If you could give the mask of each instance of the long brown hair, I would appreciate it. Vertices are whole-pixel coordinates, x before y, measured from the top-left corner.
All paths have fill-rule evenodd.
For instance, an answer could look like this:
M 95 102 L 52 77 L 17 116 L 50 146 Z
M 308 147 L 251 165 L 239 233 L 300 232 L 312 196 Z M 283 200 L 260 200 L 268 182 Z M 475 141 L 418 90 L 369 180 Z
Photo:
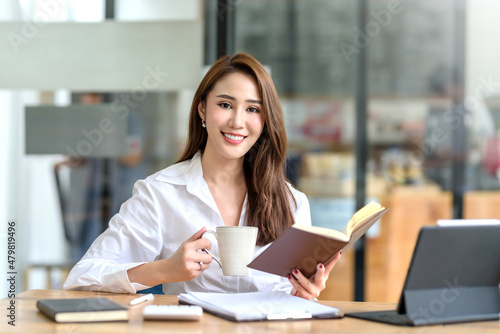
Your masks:
M 198 150 L 204 151 L 207 140 L 207 132 L 202 126 L 201 119 L 198 112 L 198 106 L 200 102 L 204 104 L 207 96 L 219 80 L 228 74 L 238 72 L 250 75 L 255 81 L 262 100 L 262 111 L 265 125 L 261 135 L 254 145 L 245 156 L 244 163 L 244 170 L 247 187 L 247 211 L 245 225 L 259 227 L 259 232 L 257 240 L 257 245 L 265 245 L 275 240 L 288 228 L 294 223 L 290 199 L 296 207 L 295 200 L 289 188 L 285 183 L 286 179 L 284 171 L 286 159 L 287 141 L 282 110 L 274 83 L 265 68 L 253 57 L 247 54 L 242 53 L 232 56 L 224 56 L 212 65 L 201 82 L 194 96 L 190 112 L 189 131 L 186 147 L 178 162 L 191 159 Z

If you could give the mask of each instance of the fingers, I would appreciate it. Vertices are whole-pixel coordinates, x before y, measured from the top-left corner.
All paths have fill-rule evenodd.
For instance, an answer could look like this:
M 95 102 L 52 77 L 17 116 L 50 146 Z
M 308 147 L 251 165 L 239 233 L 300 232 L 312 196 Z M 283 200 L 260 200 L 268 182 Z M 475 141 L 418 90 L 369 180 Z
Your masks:
M 177 268 L 177 272 L 184 272 L 185 278 L 180 280 L 190 280 L 195 278 L 202 274 L 204 270 L 208 269 L 212 261 L 212 256 L 202 253 L 197 253 L 195 256 L 187 260 L 183 261 L 182 265 Z
M 329 273 L 333 268 L 340 258 L 342 254 L 342 250 L 341 250 L 326 264 L 326 271 L 329 275 Z
M 183 261 L 183 266 L 187 271 L 187 279 L 189 280 L 197 277 L 202 274 L 204 270 L 208 269 L 212 261 L 212 257 L 207 254 L 199 252 L 195 252 L 195 254 L 191 254 L 189 258 Z
M 314 284 L 322 290 L 325 288 L 325 285 L 331 271 L 340 258 L 343 251 L 339 251 L 326 265 L 321 264 L 321 263 L 317 265 L 317 270 L 313 280 Z
M 204 252 L 199 251 L 205 249 L 211 249 L 211 243 L 209 239 L 202 238 L 203 233 L 205 233 L 207 229 L 206 227 L 203 227 L 195 233 L 183 243 L 183 252 L 185 252 L 184 260 L 189 269 L 195 271 L 200 271 L 199 263 L 203 263 L 204 269 L 208 268 L 208 264 L 212 263 L 212 256 Z
M 201 274 L 202 271 L 206 270 L 209 266 L 209 264 L 202 261 L 197 261 L 199 262 L 193 262 L 193 268 L 192 270 L 196 273 L 194 274 Z M 200 273 L 197 273 L 198 272 Z
M 208 249 L 209 251 L 211 248 L 211 241 L 207 239 L 203 238 L 195 241 L 191 242 L 191 246 L 193 249 L 200 250 Z
M 200 230 L 195 233 L 188 239 L 183 243 L 185 244 L 189 244 L 189 248 L 192 249 L 203 249 L 205 248 L 210 249 L 211 247 L 211 241 L 205 238 L 202 238 L 203 233 L 205 233 L 207 229 L 206 227 L 202 227 Z
M 292 271 L 292 275 L 288 275 L 288 279 L 297 293 L 294 295 L 307 299 L 312 299 L 319 296 L 320 290 L 308 279 L 299 271 L 299 270 L 295 269 Z
M 194 278 L 200 275 L 204 270 L 208 269 L 213 259 L 212 256 L 209 255 L 205 253 L 197 252 L 195 257 L 191 260 L 189 261 L 191 264 L 190 269 Z
M 188 239 L 187 238 L 187 242 L 195 241 L 199 239 L 200 239 L 204 232 L 206 232 L 207 228 L 205 226 L 200 229 L 200 230 L 195 233 Z
M 327 269 L 322 263 L 318 264 L 316 268 L 317 268 L 316 274 L 314 276 L 313 281 L 314 285 L 322 291 L 325 287 L 326 279 L 327 281 L 329 274 L 329 270 L 327 273 Z
M 209 254 L 203 253 L 198 253 L 194 259 L 193 258 L 194 262 L 202 262 L 206 264 L 210 264 L 212 262 L 213 258 Z
M 205 248 L 210 248 L 211 244 L 210 240 L 202 238 L 201 237 L 207 229 L 203 227 L 186 240 L 180 246 L 170 258 L 166 259 L 166 266 L 163 267 L 165 273 L 167 273 L 166 277 L 168 277 L 167 282 L 174 282 L 190 280 L 199 276 L 203 271 L 207 269 L 213 260 L 212 256 L 201 251 Z
M 292 291 L 292 295 L 299 296 L 306 299 L 312 299 L 318 297 L 321 291 L 325 289 L 329 274 L 335 265 L 341 257 L 342 251 L 340 251 L 328 262 L 326 266 L 321 263 L 318 264 L 316 268 L 316 272 L 313 278 L 309 279 L 304 276 L 299 270 L 295 269 L 292 271 L 292 275 L 288 275 L 288 279 L 293 287 Z

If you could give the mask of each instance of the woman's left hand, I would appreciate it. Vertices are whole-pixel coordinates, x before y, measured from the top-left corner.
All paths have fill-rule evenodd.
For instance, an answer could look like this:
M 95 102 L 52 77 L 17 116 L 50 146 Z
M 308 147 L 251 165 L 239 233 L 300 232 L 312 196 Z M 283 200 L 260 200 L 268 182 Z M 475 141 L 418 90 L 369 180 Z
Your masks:
M 293 287 L 291 294 L 293 296 L 298 296 L 307 299 L 313 299 L 319 296 L 321 291 L 325 289 L 327 280 L 331 271 L 336 263 L 340 258 L 342 251 L 338 252 L 334 258 L 325 265 L 321 264 L 321 263 L 317 265 L 317 271 L 315 275 L 311 279 L 307 279 L 299 270 L 295 269 L 292 271 L 292 275 L 288 275 L 288 279 Z

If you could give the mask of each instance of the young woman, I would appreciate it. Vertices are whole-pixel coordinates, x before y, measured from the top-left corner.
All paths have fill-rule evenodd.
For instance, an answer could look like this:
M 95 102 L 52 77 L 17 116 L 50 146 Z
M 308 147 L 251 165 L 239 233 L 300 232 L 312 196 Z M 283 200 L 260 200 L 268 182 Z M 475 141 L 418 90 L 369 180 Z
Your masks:
M 311 224 L 309 206 L 305 195 L 291 187 L 285 180 L 284 171 L 287 143 L 282 111 L 274 84 L 264 67 L 254 58 L 245 53 L 220 58 L 206 74 L 196 91 L 190 111 L 189 135 L 186 147 L 178 163 L 137 182 L 131 199 L 123 204 L 119 213 L 112 218 L 108 229 L 97 238 L 83 258 L 72 269 L 65 284 L 65 289 L 74 289 L 133 293 L 162 283 L 165 294 L 176 294 L 193 291 L 222 292 L 241 292 L 283 290 L 304 298 L 310 299 L 318 296 L 340 254 L 327 264 L 319 264 L 313 280 L 308 280 L 296 269 L 288 279 L 254 270 L 247 276 L 223 276 L 221 268 L 217 264 L 213 265 L 211 256 L 200 251 L 211 246 L 210 240 L 200 237 L 208 229 L 215 230 L 217 226 L 255 226 L 259 229 L 255 257 L 293 224 Z

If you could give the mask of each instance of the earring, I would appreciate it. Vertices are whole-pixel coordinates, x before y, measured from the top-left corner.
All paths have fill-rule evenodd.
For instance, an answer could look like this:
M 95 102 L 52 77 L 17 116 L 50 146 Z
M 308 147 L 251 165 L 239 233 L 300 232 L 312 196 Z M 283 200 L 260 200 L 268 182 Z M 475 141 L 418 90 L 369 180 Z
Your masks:
M 205 128 L 206 128 L 206 124 L 204 120 L 202 118 L 202 127 Z

